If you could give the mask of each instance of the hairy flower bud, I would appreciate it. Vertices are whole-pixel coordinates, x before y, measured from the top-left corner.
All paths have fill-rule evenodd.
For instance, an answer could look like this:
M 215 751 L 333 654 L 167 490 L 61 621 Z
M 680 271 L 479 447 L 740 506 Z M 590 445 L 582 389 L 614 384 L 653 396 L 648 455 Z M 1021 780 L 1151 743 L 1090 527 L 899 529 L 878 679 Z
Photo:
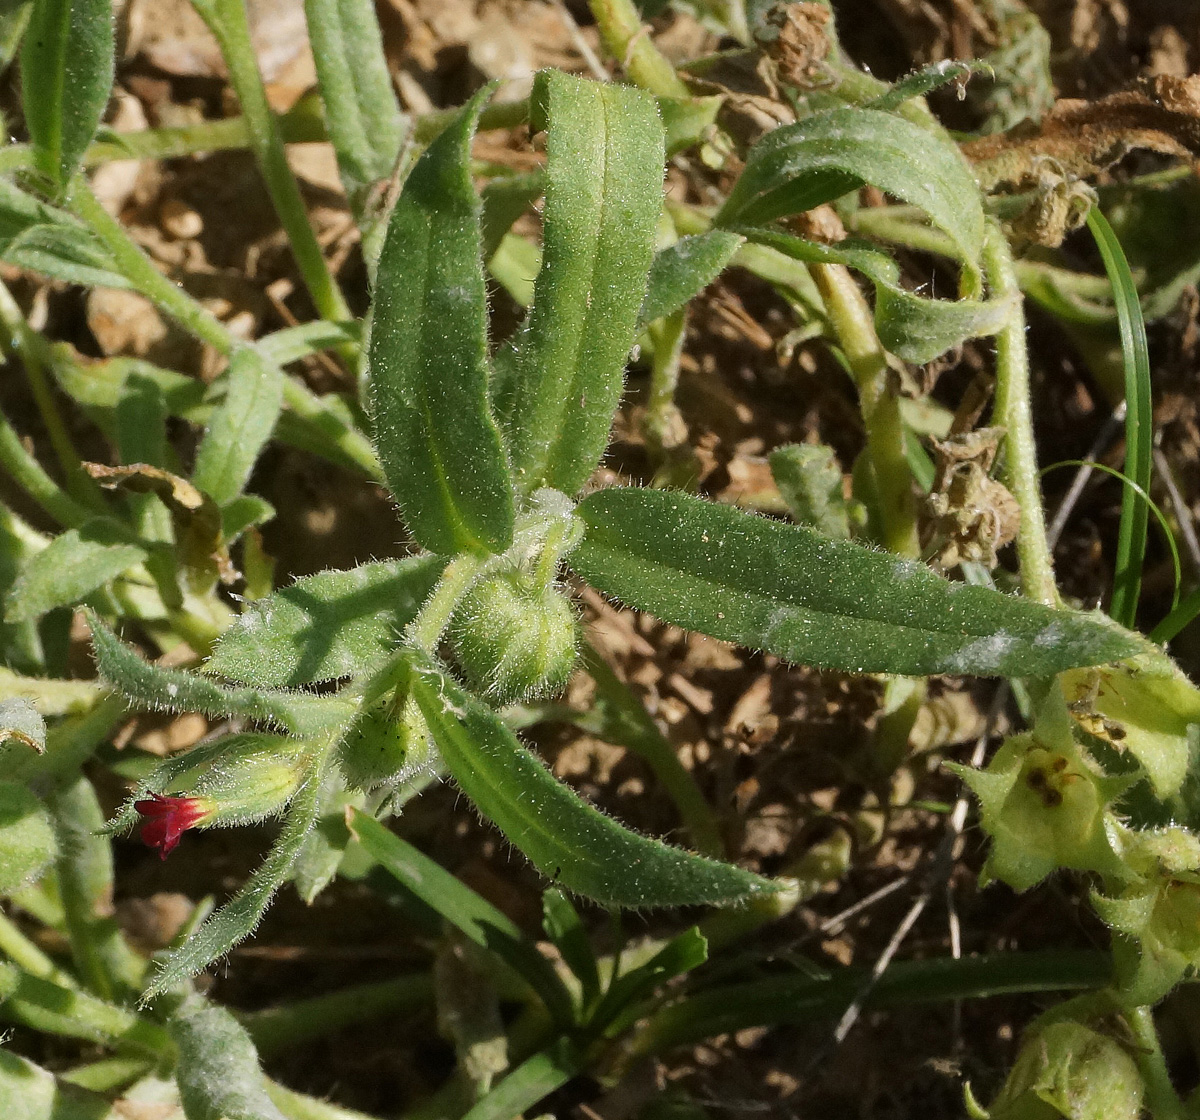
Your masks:
M 139 834 L 143 842 L 158 849 L 163 859 L 177 846 L 183 832 L 193 828 L 254 823 L 282 812 L 303 779 L 304 744 L 294 740 L 270 734 L 246 733 L 227 737 L 193 749 L 182 757 L 165 762 L 148 784 L 160 786 L 133 803 L 143 822 Z
M 577 659 L 578 621 L 571 603 L 553 585 L 546 586 L 522 570 L 509 570 L 483 578 L 462 598 L 451 622 L 450 635 L 457 662 L 471 682 L 497 704 L 553 694 L 564 688 Z
M 1116 1039 L 1075 1021 L 1058 1021 L 1028 1031 L 1017 1059 L 1001 1091 L 987 1113 L 991 1120 L 1056 1120 L 1062 1116 L 1071 1120 L 1139 1120 L 1144 1087 L 1137 1063 Z
M 361 714 L 338 748 L 342 771 L 349 785 L 362 790 L 402 782 L 433 766 L 435 751 L 426 722 L 414 700 L 406 695 L 386 698 Z

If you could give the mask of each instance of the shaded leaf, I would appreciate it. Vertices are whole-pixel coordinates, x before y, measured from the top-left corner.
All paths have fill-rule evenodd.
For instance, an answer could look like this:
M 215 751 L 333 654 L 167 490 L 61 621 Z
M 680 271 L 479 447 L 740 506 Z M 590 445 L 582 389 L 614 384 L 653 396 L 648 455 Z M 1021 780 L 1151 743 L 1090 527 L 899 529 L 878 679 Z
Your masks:
M 95 590 L 147 558 L 147 551 L 140 546 L 129 542 L 118 525 L 96 518 L 77 529 L 70 529 L 58 535 L 48 547 L 34 555 L 23 568 L 7 596 L 5 614 L 6 621 L 15 622 L 34 619 L 57 607 L 74 605 Z
M 378 665 L 393 651 L 405 627 L 413 619 L 433 587 L 445 564 L 440 558 L 428 555 L 401 560 L 368 563 L 347 571 L 328 571 L 309 576 L 252 604 L 223 635 L 204 670 L 238 682 L 263 687 L 296 686 L 363 673 Z
M 591 494 L 576 507 L 587 526 L 583 541 L 570 556 L 571 566 L 601 591 L 671 623 L 753 648 L 767 650 L 793 662 L 852 672 L 1044 676 L 1077 666 L 1119 660 L 1138 648 L 1129 635 L 1096 617 L 1047 607 L 981 587 L 949 583 L 924 565 L 681 493 L 613 488 Z

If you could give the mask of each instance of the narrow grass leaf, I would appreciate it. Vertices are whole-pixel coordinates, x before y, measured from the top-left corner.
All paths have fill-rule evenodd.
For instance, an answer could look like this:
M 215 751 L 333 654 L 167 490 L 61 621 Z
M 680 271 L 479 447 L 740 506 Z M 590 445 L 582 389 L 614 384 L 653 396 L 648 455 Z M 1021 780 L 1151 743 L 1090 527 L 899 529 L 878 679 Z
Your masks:
M 268 856 L 238 893 L 209 917 L 185 943 L 166 957 L 143 997 L 148 1000 L 177 986 L 222 956 L 252 933 L 264 914 L 274 894 L 289 878 L 309 833 L 319 819 L 320 789 L 331 752 L 314 749 L 312 763 L 303 783 L 291 801 L 282 829 Z
M 717 217 L 718 225 L 757 224 L 818 204 L 797 194 L 810 176 L 846 176 L 838 193 L 843 193 L 854 180 L 869 183 L 906 202 L 920 207 L 957 244 L 968 267 L 976 270 L 984 240 L 984 217 L 979 191 L 966 160 L 947 138 L 890 113 L 860 108 L 842 108 L 820 113 L 769 132 L 750 150 L 745 169 Z M 818 201 L 828 201 L 837 195 L 823 191 Z
M 431 552 L 502 551 L 513 541 L 514 503 L 510 472 L 488 399 L 487 316 L 485 283 L 480 251 L 480 205 L 470 175 L 470 143 L 490 89 L 481 90 L 422 156 L 411 173 L 392 212 L 379 262 L 370 346 L 370 398 L 376 426 L 375 442 L 388 484 L 414 537 Z
M 1111 226 L 1098 207 L 1093 206 L 1087 220 L 1112 286 L 1116 305 L 1124 365 L 1126 410 L 1125 425 L 1126 450 L 1124 472 L 1145 494 L 1150 490 L 1153 452 L 1153 419 L 1149 362 L 1145 326 L 1136 287 L 1125 254 Z M 1135 626 L 1147 535 L 1148 508 L 1130 487 L 1123 490 L 1110 612 L 1115 620 L 1131 628 Z
M 74 175 L 96 131 L 110 95 L 114 72 L 114 33 L 111 0 L 35 0 L 21 52 L 22 105 L 33 148 L 34 164 L 60 194 Z
M 77 529 L 70 529 L 56 536 L 48 547 L 32 556 L 21 571 L 7 595 L 4 618 L 9 622 L 20 622 L 38 618 L 56 607 L 74 605 L 105 584 L 146 559 L 147 551 L 138 545 L 130 543 L 114 523 L 96 518 Z
M 373 0 L 305 0 L 305 11 L 325 116 L 326 128 L 336 155 L 341 177 L 356 210 L 362 210 L 366 188 L 392 174 L 404 137 L 407 123 L 395 96 L 384 53 L 380 28 Z
M 192 994 L 171 1016 L 169 1030 L 179 1052 L 174 1074 L 187 1120 L 284 1120 L 283 1115 L 265 1092 L 265 1080 L 252 1039 L 230 1012 Z
M 727 230 L 713 229 L 701 234 L 682 237 L 673 244 L 656 254 L 650 270 L 645 298 L 639 316 L 639 323 L 647 324 L 672 313 L 682 307 L 712 283 L 744 242 L 743 236 Z
M 506 915 L 423 853 L 390 831 L 367 813 L 355 810 L 350 817 L 350 829 L 366 851 L 405 888 L 474 943 L 493 952 L 520 974 L 541 997 L 559 1022 L 570 1023 L 573 1019 L 570 995 L 547 960 Z
M 546 1050 L 534 1054 L 509 1074 L 466 1113 L 462 1120 L 507 1120 L 525 1113 L 530 1107 L 567 1082 L 584 1068 L 584 1059 L 570 1040 L 563 1038 Z
M 547 70 L 538 76 L 533 97 L 533 124 L 548 131 L 543 264 L 536 281 L 533 306 L 517 340 L 515 368 L 503 406 L 518 483 L 526 493 L 547 485 L 573 495 L 592 472 L 607 444 L 653 256 L 655 228 L 661 212 L 664 138 L 654 99 L 640 91 L 613 84 L 602 84 Z
M 671 623 L 752 648 L 770 651 L 792 662 L 852 672 L 884 672 L 915 676 L 942 673 L 993 676 L 1044 676 L 1077 666 L 1119 660 L 1137 649 L 1132 637 L 1101 619 L 1046 607 L 987 589 L 948 582 L 923 565 L 821 535 L 805 527 L 778 522 L 682 493 L 613 487 L 587 496 L 576 509 L 586 524 L 584 539 L 570 557 L 570 566 L 602 592 Z
M 227 688 L 196 674 L 154 665 L 143 659 L 134 649 L 118 639 L 94 613 L 88 612 L 96 663 L 100 676 L 142 708 L 178 711 L 194 711 L 213 716 L 238 716 L 275 725 L 297 735 L 311 734 L 334 725 L 353 714 L 353 706 L 337 697 L 249 688 Z
M 225 505 L 239 495 L 246 485 L 258 456 L 274 429 L 282 404 L 284 375 L 280 369 L 265 362 L 254 349 L 245 346 L 235 353 L 226 372 L 227 390 L 225 398 L 212 417 L 197 452 L 192 478 L 193 483 L 220 505 Z
M 630 908 L 739 903 L 775 888 L 756 875 L 635 834 L 601 813 L 552 776 L 543 764 L 523 746 L 492 710 L 467 693 L 430 658 L 414 652 L 413 692 L 448 769 L 471 800 L 542 873 L 565 889 L 603 904 Z
M 1154 642 L 1164 644 L 1172 639 L 1200 613 L 1200 588 L 1196 588 L 1181 600 L 1177 606 L 1151 631 L 1149 637 Z
M 567 965 L 581 984 L 584 1007 L 590 1007 L 600 994 L 600 977 L 597 960 L 591 945 L 587 930 L 577 910 L 568 897 L 552 886 L 543 893 L 543 927 L 547 935 L 558 949 Z
M 417 614 L 445 565 L 442 559 L 428 555 L 400 560 L 368 563 L 346 571 L 326 571 L 307 577 L 250 605 L 220 639 L 204 671 L 241 683 L 261 687 L 293 687 L 365 673 L 382 662 L 394 649 L 405 627 Z

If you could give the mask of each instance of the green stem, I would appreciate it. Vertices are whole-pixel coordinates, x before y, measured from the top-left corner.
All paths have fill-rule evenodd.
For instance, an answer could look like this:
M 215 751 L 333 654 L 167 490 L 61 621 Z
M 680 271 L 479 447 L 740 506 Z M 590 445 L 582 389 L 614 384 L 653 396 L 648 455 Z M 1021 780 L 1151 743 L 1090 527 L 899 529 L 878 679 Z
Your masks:
M 458 602 L 475 581 L 488 559 L 465 553 L 457 556 L 448 564 L 436 586 L 416 617 L 406 629 L 406 637 L 410 643 L 427 652 L 432 653 L 451 618 Z
M 293 249 L 302 277 L 320 317 L 331 320 L 351 319 L 350 310 L 330 271 L 312 228 L 298 184 L 287 162 L 284 141 L 275 115 L 270 108 L 252 44 L 243 0 L 194 0 L 194 6 L 216 38 L 229 71 L 231 83 L 242 106 L 250 140 L 276 210 Z
M 73 444 L 51 389 L 44 360 L 42 340 L 30 328 L 20 308 L 6 285 L 0 282 L 0 324 L 5 330 L 6 350 L 20 360 L 37 407 L 63 474 L 68 492 L 80 503 L 93 507 L 100 513 L 106 512 L 105 504 L 97 487 L 81 469 L 81 457 Z
M 867 439 L 867 451 L 872 468 L 885 547 L 902 556 L 916 558 L 920 552 L 913 481 L 905 450 L 904 428 L 897 395 L 889 388 L 887 356 L 876 334 L 872 311 L 851 273 L 842 265 L 814 264 L 810 268 L 826 306 L 828 318 L 858 389 Z
M 623 67 L 634 84 L 659 96 L 688 99 L 693 95 L 678 75 L 669 60 L 659 51 L 631 0 L 589 0 L 589 6 L 595 19 L 606 50 Z
M 1012 312 L 996 339 L 996 383 L 993 422 L 1005 428 L 1003 480 L 1020 507 L 1017 543 L 1022 588 L 1028 597 L 1053 606 L 1059 603 L 1051 553 L 1048 546 L 1031 411 L 1029 365 L 1024 311 L 1013 258 L 1000 226 L 990 219 L 984 250 L 984 265 L 993 297 L 1012 299 Z
M 187 330 L 228 357 L 242 343 L 212 314 L 185 291 L 160 272 L 140 248 L 131 240 L 123 226 L 102 207 L 82 180 L 76 182 L 68 200 L 71 210 L 92 228 L 110 252 L 118 269 L 135 287 Z M 284 402 L 292 413 L 318 434 L 322 442 L 332 444 L 344 457 L 358 466 L 370 477 L 382 481 L 382 473 L 370 442 L 358 431 L 350 426 L 306 386 L 289 377 L 284 380 Z M 4 449 L 0 445 L 0 464 Z
M 76 987 L 76 981 L 60 968 L 35 944 L 24 935 L 16 924 L 0 911 L 0 952 L 31 975 L 68 988 Z
M 65 527 L 78 527 L 95 515 L 92 511 L 78 502 L 56 483 L 24 446 L 19 435 L 4 416 L 0 413 L 0 467 L 40 506 L 53 518 Z
M 1142 1006 L 1126 1011 L 1126 1018 L 1137 1045 L 1134 1055 L 1144 1082 L 1151 1117 L 1155 1120 L 1184 1120 L 1186 1113 L 1182 1102 L 1171 1081 L 1150 1007 Z

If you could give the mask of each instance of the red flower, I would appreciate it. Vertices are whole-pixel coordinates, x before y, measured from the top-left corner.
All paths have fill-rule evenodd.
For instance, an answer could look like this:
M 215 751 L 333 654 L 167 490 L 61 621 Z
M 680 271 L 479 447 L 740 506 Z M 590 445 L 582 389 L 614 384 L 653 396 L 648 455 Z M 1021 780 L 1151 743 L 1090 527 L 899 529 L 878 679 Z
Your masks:
M 208 798 L 170 796 L 151 792 L 149 800 L 135 801 L 135 808 L 145 819 L 138 834 L 144 843 L 159 850 L 160 858 L 164 859 L 178 844 L 183 832 L 206 822 L 213 814 L 213 806 Z

